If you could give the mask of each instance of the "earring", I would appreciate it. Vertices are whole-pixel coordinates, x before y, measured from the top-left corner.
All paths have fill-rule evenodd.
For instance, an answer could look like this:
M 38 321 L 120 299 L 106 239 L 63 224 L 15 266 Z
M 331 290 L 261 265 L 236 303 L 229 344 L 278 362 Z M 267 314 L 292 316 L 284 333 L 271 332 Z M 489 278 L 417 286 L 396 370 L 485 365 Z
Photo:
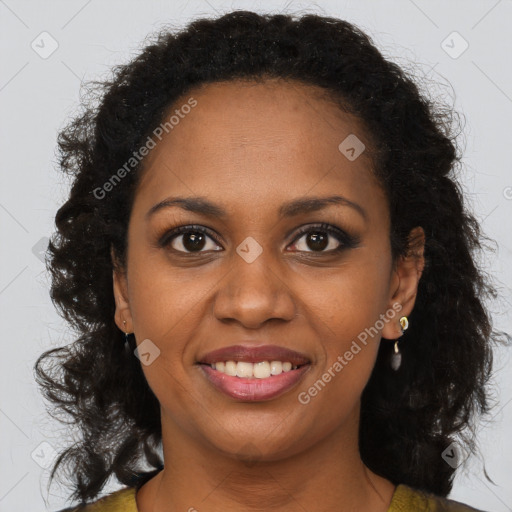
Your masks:
M 129 354 L 130 351 L 129 336 L 130 333 L 125 332 L 125 337 L 124 350 L 125 354 Z M 123 323 L 126 327 L 126 321 L 123 321 Z
M 399 340 L 397 338 L 394 345 L 394 352 L 391 357 L 391 367 L 394 371 L 398 370 L 401 364 L 402 359 L 402 355 L 398 348 L 398 344 Z M 407 329 L 409 325 L 408 319 L 405 315 L 399 319 L 402 336 Z

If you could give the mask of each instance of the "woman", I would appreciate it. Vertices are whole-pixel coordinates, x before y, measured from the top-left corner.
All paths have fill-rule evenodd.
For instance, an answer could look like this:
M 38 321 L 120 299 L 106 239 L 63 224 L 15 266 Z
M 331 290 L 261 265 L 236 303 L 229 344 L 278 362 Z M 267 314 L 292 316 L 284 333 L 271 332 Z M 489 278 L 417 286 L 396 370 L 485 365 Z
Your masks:
M 49 246 L 53 301 L 82 335 L 70 346 L 45 352 L 36 364 L 38 379 L 50 401 L 70 415 L 82 437 L 59 456 L 53 471 L 66 466 L 73 476 L 76 510 L 172 511 L 335 510 L 371 511 L 476 510 L 447 498 L 462 451 L 476 451 L 470 432 L 475 415 L 488 412 L 487 384 L 491 371 L 492 326 L 483 302 L 492 289 L 475 264 L 475 251 L 480 248 L 479 225 L 466 209 L 453 171 L 460 158 L 445 112 L 428 101 L 398 66 L 384 59 L 367 36 L 345 21 L 308 14 L 300 18 L 236 11 L 214 20 L 198 19 L 178 34 L 164 33 L 104 86 L 99 106 L 88 108 L 60 134 L 61 167 L 75 178 L 69 198 L 55 216 L 58 230 Z M 100 492 L 112 475 L 126 487 L 99 501 Z

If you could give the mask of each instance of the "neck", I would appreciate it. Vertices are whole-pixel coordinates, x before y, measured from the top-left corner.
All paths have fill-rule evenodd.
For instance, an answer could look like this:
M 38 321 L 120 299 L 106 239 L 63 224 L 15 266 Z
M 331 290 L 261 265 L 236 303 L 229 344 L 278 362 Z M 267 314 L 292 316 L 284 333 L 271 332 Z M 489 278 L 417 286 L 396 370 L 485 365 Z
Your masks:
M 137 504 L 139 512 L 158 510 L 163 512 L 186 511 L 199 511 L 248 512 L 265 510 L 272 512 L 290 512 L 298 510 L 368 511 L 387 512 L 395 487 L 392 483 L 370 471 L 362 462 L 358 448 L 358 422 L 359 410 L 355 410 L 344 425 L 342 431 L 335 431 L 313 446 L 293 455 L 275 460 L 247 459 L 224 453 L 192 436 L 162 414 L 162 437 L 165 465 L 164 469 L 143 486 L 137 493 Z

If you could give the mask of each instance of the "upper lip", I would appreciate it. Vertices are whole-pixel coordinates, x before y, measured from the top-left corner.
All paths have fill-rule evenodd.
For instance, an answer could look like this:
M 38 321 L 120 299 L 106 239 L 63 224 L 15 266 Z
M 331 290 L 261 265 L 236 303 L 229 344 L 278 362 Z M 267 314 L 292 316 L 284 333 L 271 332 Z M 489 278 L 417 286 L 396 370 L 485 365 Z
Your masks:
M 289 362 L 297 366 L 310 363 L 310 359 L 305 355 L 296 351 L 281 346 L 273 345 L 261 345 L 257 346 L 243 345 L 233 345 L 212 351 L 199 358 L 198 363 L 210 364 L 227 361 L 242 361 L 255 363 L 262 361 L 276 361 Z

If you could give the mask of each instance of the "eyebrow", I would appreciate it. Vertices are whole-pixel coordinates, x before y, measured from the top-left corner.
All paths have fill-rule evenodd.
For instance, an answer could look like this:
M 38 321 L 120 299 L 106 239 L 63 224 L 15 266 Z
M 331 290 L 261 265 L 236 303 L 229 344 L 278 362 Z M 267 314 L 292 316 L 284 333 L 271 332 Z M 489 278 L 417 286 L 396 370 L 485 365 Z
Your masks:
M 287 218 L 296 216 L 301 214 L 313 212 L 321 210 L 333 204 L 351 207 L 355 210 L 367 221 L 367 213 L 360 205 L 344 197 L 336 195 L 325 197 L 309 197 L 296 199 L 282 204 L 278 212 L 280 218 Z M 227 211 L 222 207 L 202 197 L 169 197 L 151 207 L 145 215 L 147 221 L 160 210 L 171 207 L 179 207 L 185 210 L 209 217 L 216 217 L 222 219 L 226 219 L 228 215 Z

